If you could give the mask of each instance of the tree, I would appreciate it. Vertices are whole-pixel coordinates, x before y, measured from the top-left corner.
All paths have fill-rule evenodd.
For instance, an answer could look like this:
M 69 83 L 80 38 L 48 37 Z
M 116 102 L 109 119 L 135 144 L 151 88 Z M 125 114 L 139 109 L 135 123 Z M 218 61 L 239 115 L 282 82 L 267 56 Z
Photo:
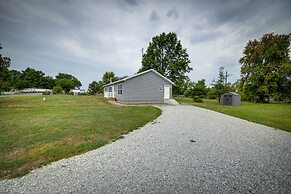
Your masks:
M 287 35 L 280 35 L 272 33 L 270 34 L 266 34 L 259 40 L 250 40 L 247 44 L 244 49 L 242 58 L 238 61 L 242 64 L 241 69 L 241 75 L 242 89 L 248 98 L 248 100 L 255 100 L 258 102 L 262 102 L 269 101 L 271 97 L 276 97 L 286 99 L 291 99 L 291 64 L 289 54 L 290 50 L 289 50 L 291 38 L 291 34 Z
M 23 71 L 22 71 L 18 78 L 18 79 L 15 86 L 16 86 L 17 89 L 30 88 L 42 88 L 43 84 L 44 76 L 45 74 L 41 71 L 36 70 L 32 68 L 27 68 Z
M 195 82 L 189 81 L 187 82 L 186 82 L 182 85 L 183 87 L 184 92 L 183 94 L 187 97 L 193 97 L 194 93 Z
M 203 80 L 199 80 L 197 83 L 193 82 L 188 82 L 187 87 L 187 89 L 185 93 L 184 94 L 185 96 L 190 97 L 198 96 L 199 98 L 203 98 L 207 93 L 207 87 L 205 81 L 205 79 L 201 79 Z
M 64 90 L 63 89 L 61 86 L 54 86 L 53 89 L 55 92 L 59 94 L 60 93 Z
M 57 80 L 61 80 L 65 79 L 69 80 L 73 82 L 73 87 L 70 89 L 79 88 L 82 86 L 82 85 L 80 81 L 75 77 L 72 75 L 64 73 L 59 73 L 56 77 L 56 82 Z M 65 89 L 64 87 L 63 89 Z
M 3 57 L 1 53 L 0 54 L 0 92 L 5 89 L 8 89 L 9 85 L 10 74 L 9 73 L 9 69 L 11 61 L 11 59 L 7 57 Z M 2 50 L 1 43 L 0 44 L 0 50 Z
M 71 89 L 74 89 L 76 84 L 73 80 L 68 79 L 64 78 L 60 79 L 57 79 L 56 81 L 56 85 L 61 87 L 66 93 L 69 93 Z
M 32 68 L 26 68 L 25 70 L 21 72 L 14 70 L 10 70 L 10 87 L 13 88 L 21 89 L 26 88 L 39 88 L 52 89 L 55 84 L 55 80 L 50 76 L 45 76 L 45 73 L 41 72 L 43 71 L 36 70 Z
M 275 99 L 276 100 L 285 100 L 289 102 L 291 102 L 291 67 L 290 63 L 284 63 L 286 64 L 282 64 L 282 67 L 281 72 L 283 69 L 282 75 L 280 75 L 284 78 L 278 81 L 278 90 L 273 94 Z M 277 96 L 277 99 L 276 98 Z
M 94 95 L 101 92 L 100 90 L 100 86 L 101 82 L 99 81 L 100 82 L 93 81 L 93 82 L 89 84 L 88 89 L 90 95 Z
M 43 77 L 43 78 L 41 86 L 42 84 L 42 88 L 48 89 L 52 89 L 56 84 L 54 79 L 52 79 L 54 78 L 50 76 L 47 76 Z
M 225 68 L 222 66 L 220 67 L 219 68 L 218 78 L 216 82 L 215 80 L 213 84 L 212 84 L 214 87 L 216 96 L 218 97 L 219 102 L 220 104 L 221 96 L 221 95 L 225 93 L 226 92 L 225 89 L 225 81 L 226 77 L 224 71 Z
M 201 98 L 203 98 L 207 93 L 207 89 L 205 81 L 205 79 L 201 79 L 203 80 L 199 80 L 195 85 L 193 89 L 193 96 L 197 96 Z
M 107 72 L 107 71 L 103 74 L 102 79 L 99 83 L 99 89 L 100 93 L 104 93 L 103 92 L 104 85 L 108 84 L 108 83 L 116 81 L 122 78 L 117 77 L 114 72 L 110 71 Z
M 10 70 L 9 72 L 10 76 L 9 85 L 10 88 L 16 88 L 16 86 L 15 86 L 17 82 L 19 79 L 21 72 L 16 70 Z
M 105 72 L 102 77 L 102 81 L 103 85 L 105 85 L 111 82 L 117 81 L 118 79 L 118 78 L 115 74 L 114 72 L 110 71 L 106 72 Z
M 184 84 L 184 82 L 189 77 L 185 74 L 188 73 L 193 69 L 188 65 L 190 64 L 189 55 L 187 54 L 187 50 L 183 48 L 181 43 L 178 39 L 176 33 L 172 32 L 167 34 L 163 32 L 163 33 L 157 36 L 153 37 L 145 53 L 142 57 L 142 67 L 138 70 L 141 72 L 150 69 L 154 69 L 158 72 L 174 82 L 176 86 L 174 89 L 174 93 L 181 94 L 180 86 Z

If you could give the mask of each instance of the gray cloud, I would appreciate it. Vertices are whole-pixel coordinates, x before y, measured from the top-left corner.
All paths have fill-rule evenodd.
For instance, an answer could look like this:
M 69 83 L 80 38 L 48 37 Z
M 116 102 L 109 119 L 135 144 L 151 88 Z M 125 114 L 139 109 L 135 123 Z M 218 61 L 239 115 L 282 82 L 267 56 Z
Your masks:
M 134 6 L 137 6 L 141 4 L 141 1 L 137 0 L 124 0 L 125 2 Z
M 177 11 L 176 12 L 176 7 L 173 8 L 172 8 L 167 12 L 167 16 L 170 17 L 174 17 L 175 19 L 179 18 L 179 15 Z
M 232 75 L 229 81 L 236 81 L 239 77 L 240 66 L 238 60 L 241 56 L 243 48 L 249 39 L 260 38 L 263 34 L 271 32 L 287 34 L 291 32 L 291 22 L 290 1 L 286 0 L 270 1 L 271 0 L 245 1 L 185 1 L 181 3 L 177 1 L 143 1 L 135 0 L 97 1 L 92 0 L 84 1 L 71 0 L 67 1 L 38 1 L 32 0 L 20 1 L 14 0 L 6 1 L 0 0 L 0 41 L 3 47 L 3 55 L 11 57 L 12 61 L 11 68 L 20 70 L 30 67 L 41 70 L 47 74 L 53 76 L 60 72 L 71 73 L 80 79 L 85 89 L 92 80 L 100 80 L 104 71 L 113 71 L 120 76 L 133 74 L 141 67 L 141 48 L 146 49 L 151 38 L 163 32 L 176 32 L 185 49 L 186 47 L 194 69 L 189 75 L 194 82 L 204 77 L 209 84 L 217 75 L 218 67 L 224 64 Z
M 199 33 L 195 33 L 194 36 L 193 34 L 190 40 L 190 43 L 193 44 L 201 43 L 208 44 L 209 41 L 215 40 L 219 38 L 223 35 L 222 32 L 218 32 L 204 31 L 206 32 L 200 31 Z
M 155 21 L 159 20 L 159 16 L 158 15 L 156 12 L 157 11 L 152 11 L 149 19 L 151 20 L 149 21 Z

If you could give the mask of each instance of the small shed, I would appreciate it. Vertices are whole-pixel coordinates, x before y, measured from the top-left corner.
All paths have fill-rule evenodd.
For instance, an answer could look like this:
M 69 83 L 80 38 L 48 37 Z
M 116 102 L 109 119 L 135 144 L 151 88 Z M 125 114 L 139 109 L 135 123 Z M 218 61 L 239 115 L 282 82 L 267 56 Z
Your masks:
M 232 105 L 236 106 L 240 105 L 241 100 L 241 96 L 238 94 L 234 92 L 228 92 L 222 95 L 221 96 L 221 104 L 226 105 Z

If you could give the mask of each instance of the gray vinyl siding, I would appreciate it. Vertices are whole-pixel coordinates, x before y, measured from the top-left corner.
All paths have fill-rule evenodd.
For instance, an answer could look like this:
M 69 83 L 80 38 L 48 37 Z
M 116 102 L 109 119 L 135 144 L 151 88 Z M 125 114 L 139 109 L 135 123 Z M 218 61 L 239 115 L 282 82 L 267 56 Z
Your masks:
M 124 101 L 124 84 L 123 83 L 125 82 L 120 82 L 122 83 L 115 84 L 114 87 L 116 90 L 115 89 L 116 93 L 116 99 L 119 101 Z M 118 94 L 118 85 L 122 85 L 122 94 Z
M 234 96 L 233 101 L 232 100 L 233 105 L 240 105 L 241 100 L 241 96 Z
M 164 100 L 164 85 L 168 85 L 172 86 L 172 84 L 159 76 L 153 72 L 149 72 L 144 74 L 125 81 L 121 83 L 123 86 L 123 93 L 124 94 L 120 95 L 117 94 L 116 98 L 118 101 L 131 102 L 163 102 Z M 170 96 L 172 99 L 172 91 L 170 91 Z M 117 91 L 117 84 L 115 85 L 116 89 L 116 93 Z M 161 86 L 162 90 L 160 92 L 160 88 Z

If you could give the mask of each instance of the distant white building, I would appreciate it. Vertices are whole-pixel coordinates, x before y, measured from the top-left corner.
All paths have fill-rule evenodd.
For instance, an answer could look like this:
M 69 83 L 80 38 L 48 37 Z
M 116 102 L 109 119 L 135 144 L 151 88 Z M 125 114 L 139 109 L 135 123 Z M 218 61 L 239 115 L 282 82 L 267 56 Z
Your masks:
M 16 93 L 14 92 L 3 92 L 4 95 L 14 95 Z
M 36 88 L 27 88 L 20 90 L 20 93 L 42 93 L 46 92 L 53 93 L 53 90 L 52 89 L 48 89 Z
M 85 94 L 86 93 L 85 89 L 72 89 L 71 88 L 70 93 L 73 93 L 75 95 Z

